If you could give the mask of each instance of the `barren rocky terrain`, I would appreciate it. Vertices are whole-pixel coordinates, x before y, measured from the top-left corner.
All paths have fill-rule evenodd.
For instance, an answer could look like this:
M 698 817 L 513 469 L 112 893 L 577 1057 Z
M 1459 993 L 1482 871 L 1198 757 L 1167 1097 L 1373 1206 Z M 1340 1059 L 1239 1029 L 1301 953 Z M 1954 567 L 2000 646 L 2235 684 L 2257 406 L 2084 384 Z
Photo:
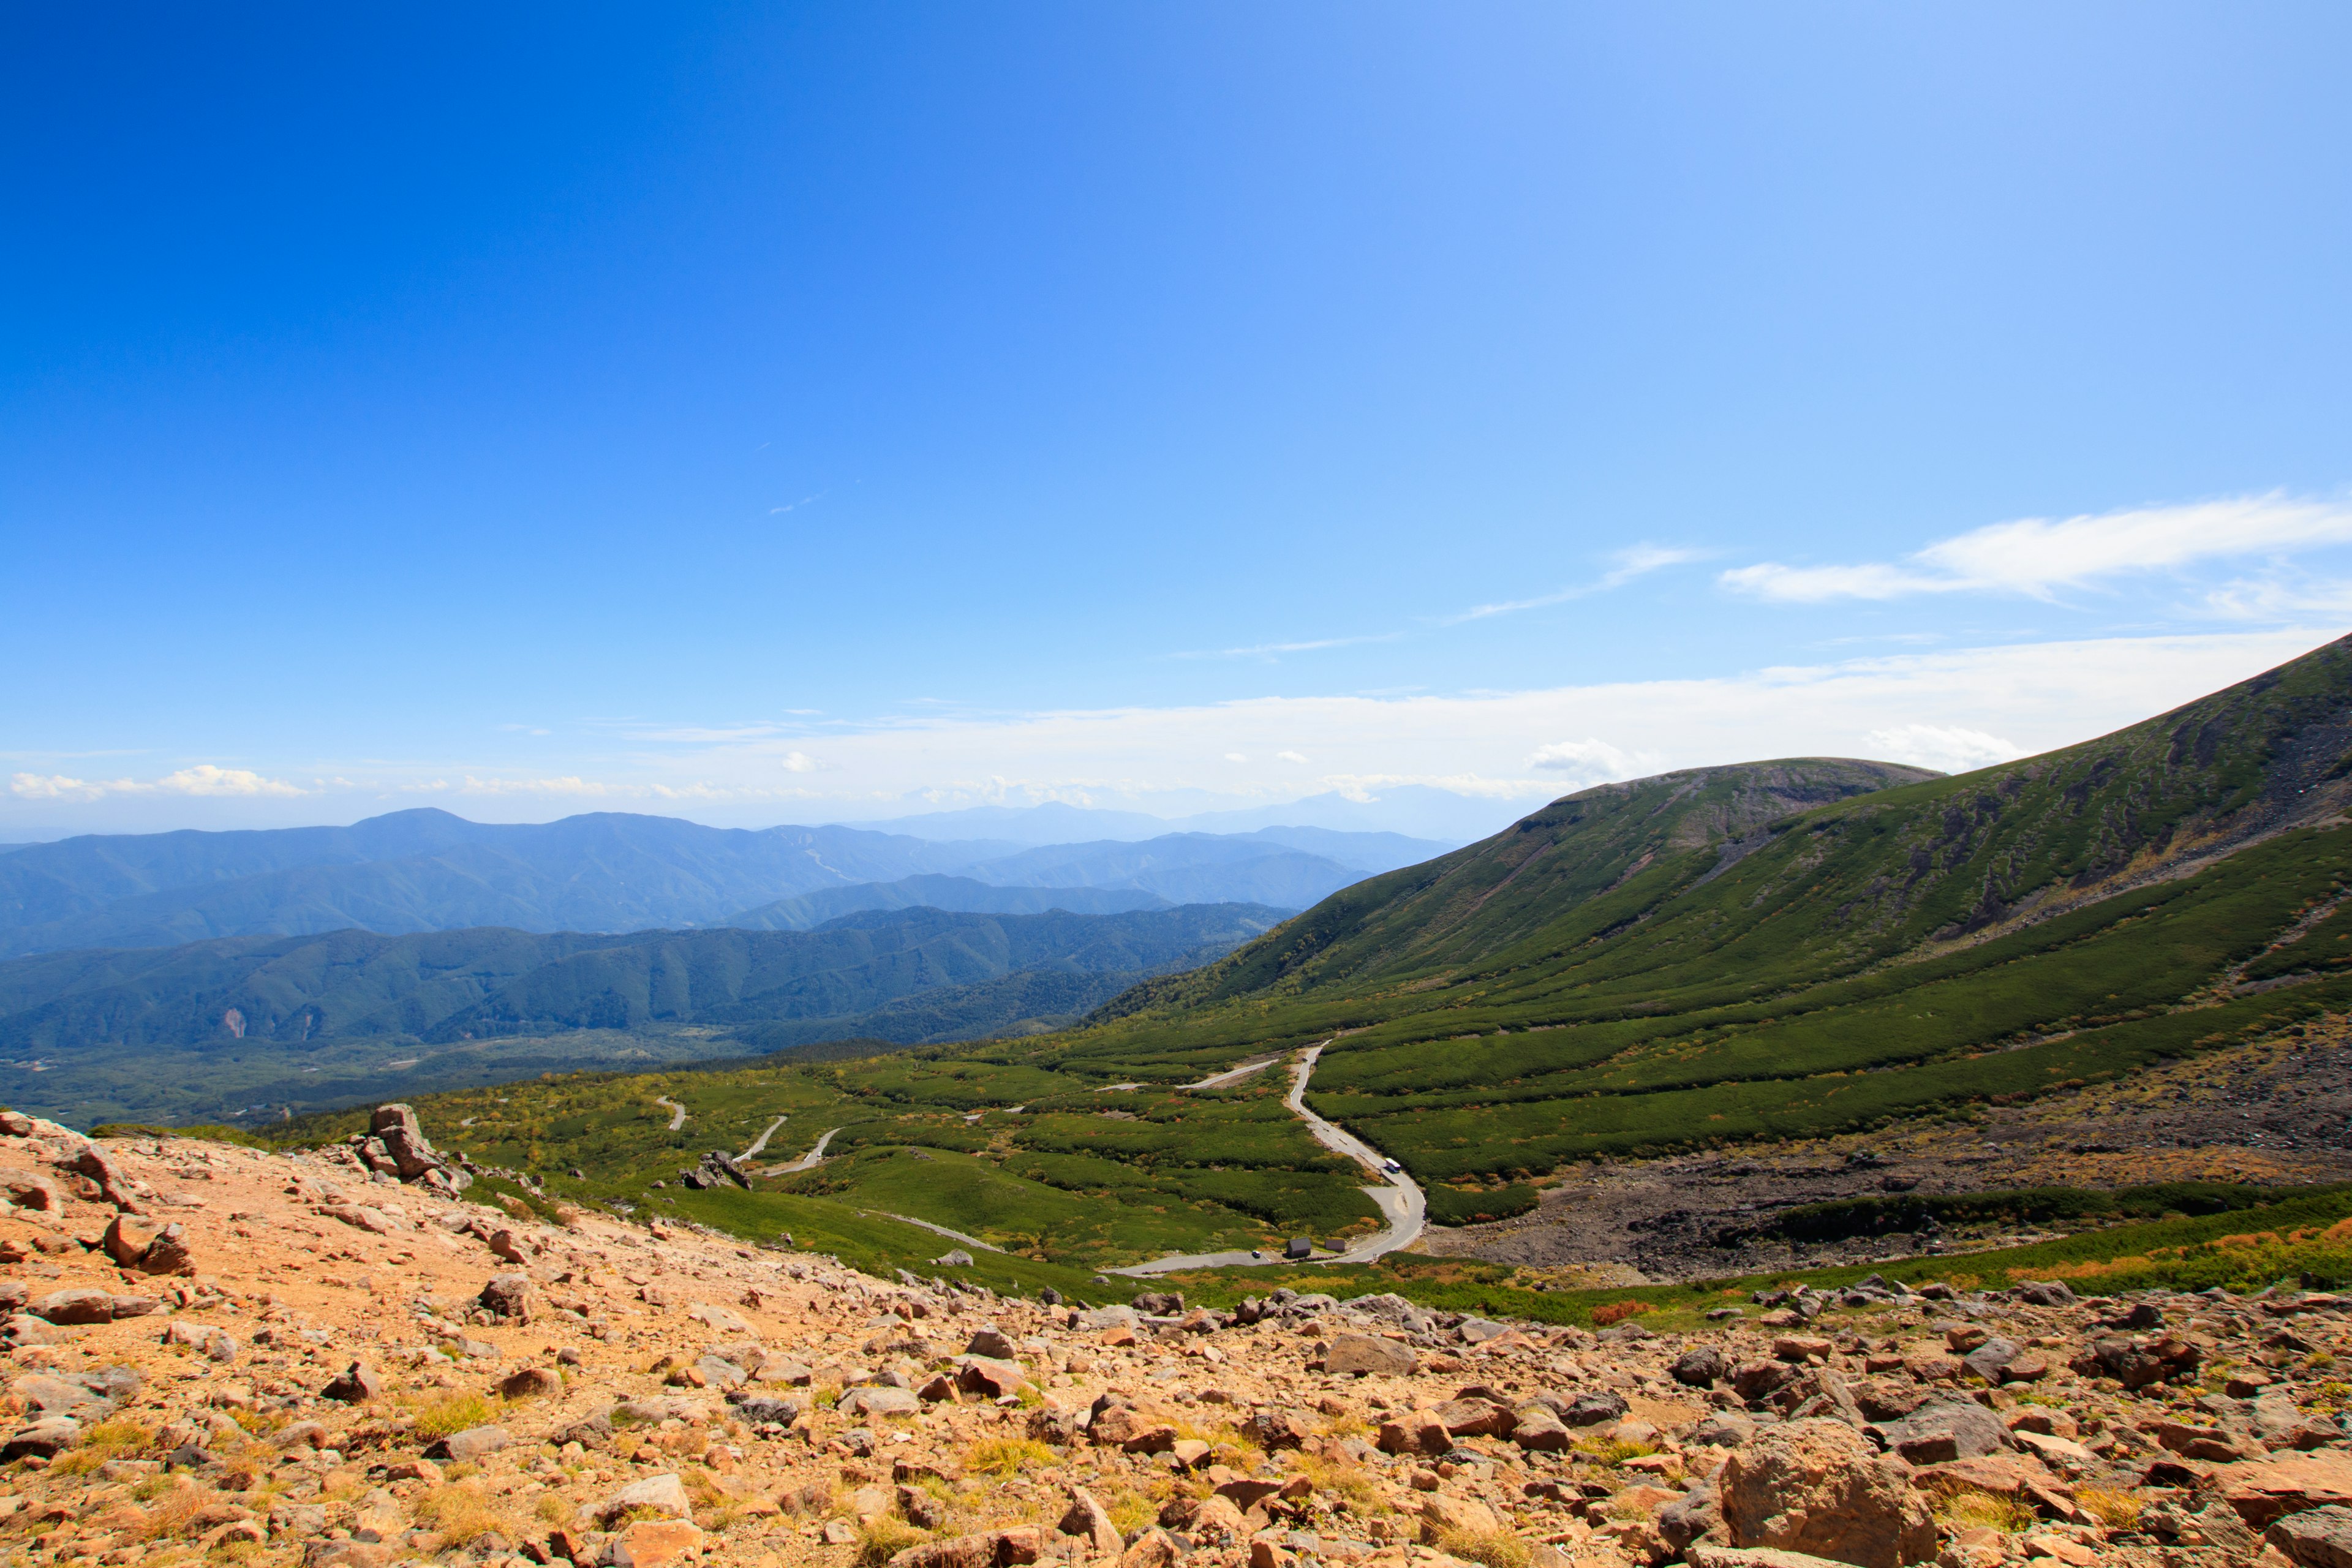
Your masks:
M 2055 1283 L 1968 1300 L 1896 1287 L 1717 1302 L 1687 1332 L 1651 1332 L 1635 1315 L 1597 1332 L 1433 1314 L 1397 1297 L 1276 1296 L 1220 1313 L 1147 1293 L 1128 1305 L 1013 1300 L 663 1225 L 642 1228 L 567 1210 L 556 1225 L 468 1201 L 416 1127 L 390 1110 L 376 1145 L 286 1155 L 183 1139 L 91 1142 L 56 1125 L 0 1112 L 0 1263 L 12 1404 L 0 1492 L 0 1544 L 16 1562 L 392 1563 L 898 1563 L 901 1568 L 988 1568 L 1051 1559 L 1121 1564 L 1473 1562 L 1493 1568 L 1617 1564 L 2345 1563 L 2352 1540 L 2352 1459 L 2335 1417 L 2352 1318 L 2333 1296 L 2080 1300 Z
M 2352 1182 L 2352 1041 L 2340 1016 L 2294 1034 L 2013 1107 L 1987 1106 L 1975 1120 L 1927 1121 L 1897 1130 L 1640 1161 L 1600 1162 L 1565 1167 L 1534 1212 L 1505 1222 L 1431 1232 L 1422 1250 L 1567 1271 L 1565 1276 L 1611 1283 L 1707 1278 L 1801 1266 L 1867 1261 L 1962 1246 L 2004 1243 L 2015 1237 L 1892 1236 L 1844 1243 L 1795 1246 L 1774 1238 L 1726 1239 L 1787 1208 L 1827 1200 L 1896 1193 L 1954 1194 L 2053 1184 L 2105 1188 L 2182 1180 L 2288 1184 Z

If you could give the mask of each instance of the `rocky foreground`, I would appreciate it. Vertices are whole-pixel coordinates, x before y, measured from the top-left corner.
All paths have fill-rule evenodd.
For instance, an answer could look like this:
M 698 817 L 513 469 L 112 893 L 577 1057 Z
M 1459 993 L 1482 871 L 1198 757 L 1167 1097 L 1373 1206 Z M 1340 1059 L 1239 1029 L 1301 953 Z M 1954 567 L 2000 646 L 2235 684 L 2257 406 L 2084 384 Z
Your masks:
M 1719 1305 L 1701 1333 L 1650 1333 L 1634 1316 L 1597 1333 L 1433 1314 L 1396 1297 L 1276 1296 L 1225 1314 L 1156 1296 L 1109 1307 L 1020 1301 L 908 1276 L 890 1283 L 804 1254 L 746 1247 L 713 1234 L 566 1212 L 560 1226 L 470 1201 L 403 1107 L 385 1108 L 372 1142 L 288 1156 L 184 1140 L 92 1142 L 58 1125 L 0 1112 L 0 1290 L 15 1415 L 1 1425 L 0 1546 L 16 1562 L 177 1563 L 205 1557 L 349 1568 L 421 1559 L 651 1568 L 694 1562 L 987 1568 L 1051 1560 L 1282 1568 L 1288 1563 L 1689 1564 L 2352 1564 L 2352 1457 L 2336 1420 L 2347 1305 L 2321 1294 L 2084 1300 L 2052 1282 L 1987 1298 L 1886 1287 Z

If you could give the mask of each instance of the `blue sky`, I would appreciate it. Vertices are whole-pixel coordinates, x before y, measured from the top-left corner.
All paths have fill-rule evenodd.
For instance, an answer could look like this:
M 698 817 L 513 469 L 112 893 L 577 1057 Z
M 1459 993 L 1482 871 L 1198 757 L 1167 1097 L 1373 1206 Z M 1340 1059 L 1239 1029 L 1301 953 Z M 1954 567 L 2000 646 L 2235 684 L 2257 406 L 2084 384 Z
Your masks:
M 1173 813 L 1432 783 L 1512 812 L 1602 776 L 1824 750 L 1962 767 L 2085 737 L 2291 657 L 2352 622 L 2347 253 L 2352 104 L 2336 79 L 2352 18 L 2326 5 L 904 5 L 893 6 L 17 8 L 0 20 L 0 834 L 335 821 L 428 801 L 478 817 L 540 818 L 604 805 L 751 825 L 1051 797 Z

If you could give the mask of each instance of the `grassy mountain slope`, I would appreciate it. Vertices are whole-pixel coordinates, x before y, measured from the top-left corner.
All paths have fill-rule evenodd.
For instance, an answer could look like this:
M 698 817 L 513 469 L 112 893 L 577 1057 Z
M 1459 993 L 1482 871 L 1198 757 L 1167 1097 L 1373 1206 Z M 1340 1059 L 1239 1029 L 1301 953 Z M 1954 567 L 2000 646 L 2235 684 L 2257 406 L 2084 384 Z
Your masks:
M 1717 770 L 1580 793 L 1455 856 L 1354 887 L 1202 972 L 1139 988 L 1067 1050 L 1108 1069 L 1171 1079 L 1253 1047 L 1339 1035 L 1317 1078 L 1318 1106 L 1432 1176 L 1542 1171 L 1567 1158 L 1697 1141 L 1814 1131 L 2104 1074 L 2336 1003 L 2338 982 L 2243 994 L 2245 965 L 2336 898 L 2352 868 L 2352 838 L 2339 827 L 2352 750 L 2352 649 L 2338 642 L 2256 679 L 2095 742 L 2002 767 L 1859 794 L 1749 829 L 1738 814 L 1703 815 L 1709 793 L 1768 792 L 1818 763 Z
M 1276 1072 L 1203 1093 L 1178 1087 L 1286 1045 L 1330 1039 L 1311 1091 L 1317 1107 L 1436 1183 L 1541 1175 L 1568 1161 L 1722 1141 L 1805 1136 L 2041 1094 L 2352 1011 L 2352 646 L 2338 642 L 2258 679 L 2087 744 L 1951 779 L 1856 762 L 1800 761 L 1695 772 L 1580 793 L 1484 843 L 1345 890 L 1204 969 L 1137 987 L 1081 1030 L 807 1068 L 770 1065 L 707 1075 L 691 1100 L 722 1121 L 760 1096 L 790 1092 L 802 1145 L 830 1126 L 845 1160 L 728 1201 L 729 1222 L 754 1234 L 769 1214 L 897 1212 L 954 1226 L 1039 1258 L 1091 1262 L 1158 1251 L 1171 1233 L 1143 1215 L 1190 1209 L 1202 1236 L 1325 1234 L 1373 1223 L 1351 1173 L 1313 1145 L 1282 1108 Z M 500 1121 L 480 1123 L 503 1159 L 583 1165 L 597 1195 L 656 1204 L 638 1167 L 600 1163 L 601 1114 L 635 1116 L 644 1080 L 573 1079 L 499 1091 Z M 428 1102 L 427 1121 L 482 1103 L 476 1094 Z

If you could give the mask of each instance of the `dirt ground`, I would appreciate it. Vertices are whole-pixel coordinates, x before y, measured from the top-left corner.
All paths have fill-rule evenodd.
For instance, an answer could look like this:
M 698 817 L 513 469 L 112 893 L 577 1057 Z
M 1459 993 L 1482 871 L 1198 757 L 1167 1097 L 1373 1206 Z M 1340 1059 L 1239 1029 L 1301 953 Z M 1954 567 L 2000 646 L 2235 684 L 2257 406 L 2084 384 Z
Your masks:
M 1663 1281 L 1803 1265 L 1881 1259 L 2007 1237 L 1893 1236 L 1843 1244 L 1794 1247 L 1778 1240 L 1720 1245 L 1722 1233 L 1752 1226 L 1779 1209 L 1826 1200 L 1897 1192 L 1947 1194 L 2031 1185 L 2118 1186 L 2190 1179 L 2288 1184 L 2352 1181 L 2352 1030 L 2333 1018 L 2303 1033 L 2180 1062 L 2116 1085 L 2100 1085 L 2019 1107 L 1984 1107 L 1974 1120 L 1938 1119 L 1906 1129 L 1657 1159 L 1588 1163 L 1566 1169 L 1532 1214 L 1496 1224 L 1431 1231 L 1419 1250 L 1563 1270 L 1568 1279 L 1598 1285 Z

